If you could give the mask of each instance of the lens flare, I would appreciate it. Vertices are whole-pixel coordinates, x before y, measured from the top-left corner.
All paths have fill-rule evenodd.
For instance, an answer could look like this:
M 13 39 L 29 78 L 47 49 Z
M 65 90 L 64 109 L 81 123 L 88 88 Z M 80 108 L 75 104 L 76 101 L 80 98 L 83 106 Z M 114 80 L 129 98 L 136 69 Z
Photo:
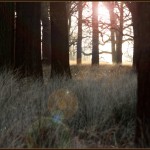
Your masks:
M 60 89 L 55 91 L 51 94 L 50 95 L 48 101 L 48 108 L 50 112 L 54 114 L 54 112 L 61 111 L 63 113 L 64 119 L 67 119 L 71 117 L 77 112 L 78 106 L 78 100 L 74 93 L 71 91 L 67 89 Z

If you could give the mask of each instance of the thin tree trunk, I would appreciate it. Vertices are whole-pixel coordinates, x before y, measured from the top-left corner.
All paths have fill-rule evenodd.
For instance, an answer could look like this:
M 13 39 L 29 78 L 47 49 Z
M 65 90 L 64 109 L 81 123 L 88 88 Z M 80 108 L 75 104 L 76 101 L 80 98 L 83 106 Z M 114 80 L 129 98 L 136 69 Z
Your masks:
M 116 41 L 117 44 L 116 47 L 116 51 L 117 63 L 122 63 L 122 46 L 123 32 L 123 2 L 121 2 L 120 11 L 120 20 L 119 18 L 120 23 L 119 27 L 116 32 L 117 36 L 116 39 L 117 43 Z
M 82 2 L 79 1 L 78 6 L 78 34 L 77 49 L 77 64 L 81 64 L 82 54 Z
M 92 26 L 93 30 L 92 39 L 92 65 L 99 65 L 99 49 L 98 47 L 99 43 L 99 39 L 98 24 L 98 3 L 100 2 L 92 2 L 92 14 L 93 12 L 92 17 Z
M 131 13 L 132 17 L 133 30 L 134 38 L 133 37 L 134 42 L 133 55 L 133 64 L 132 65 L 135 70 L 137 69 L 137 63 L 138 57 L 137 59 L 138 54 L 138 50 L 137 52 L 138 47 L 137 38 L 138 38 L 137 34 L 138 30 L 137 32 L 138 25 L 137 18 L 138 20 L 137 16 L 138 18 L 137 11 L 137 7 L 136 2 L 126 2 L 126 5 Z
M 133 3 L 126 2 L 127 4 L 127 8 L 128 6 L 130 13 L 131 11 L 132 17 L 133 28 L 134 38 L 134 44 L 133 59 L 133 68 L 137 69 L 135 68 L 137 68 L 137 64 L 138 58 L 137 59 L 138 54 L 137 39 L 136 41 L 137 35 L 138 30 L 137 32 L 138 25 L 137 20 L 138 19 L 137 16 L 138 18 L 137 13 L 137 2 L 131 2 Z
M 116 39 L 115 41 L 116 33 L 116 19 L 114 11 L 115 6 L 115 2 L 107 2 L 109 6 L 108 8 L 110 17 L 111 27 L 110 32 L 111 30 L 111 44 L 112 58 L 112 62 L 115 63 L 116 63 Z
M 111 26 L 110 30 L 111 34 L 111 46 L 112 58 L 112 62 L 115 63 L 116 63 L 116 30 L 117 26 L 116 22 L 116 18 L 114 10 L 115 8 L 115 3 L 117 2 L 103 2 L 103 3 L 107 8 L 109 12 Z
M 69 49 L 68 30 L 68 22 L 66 6 L 66 2 L 54 2 L 50 3 L 50 9 L 51 27 L 51 49 L 52 51 L 51 56 L 52 61 L 51 62 L 51 78 L 60 77 L 64 77 L 71 78 L 71 73 L 69 63 Z
M 137 45 L 136 41 L 137 43 L 136 37 L 137 39 L 137 31 L 138 33 L 137 28 L 138 27 L 137 18 L 139 16 L 136 16 L 137 12 L 135 11 L 137 11 L 136 4 L 134 1 L 133 7 L 131 12 L 132 16 L 133 27 L 134 39 L 134 44 L 133 59 L 133 66 L 136 70 L 137 66 L 137 54 L 138 56 L 137 52 L 138 53 L 137 49 L 138 49 Z

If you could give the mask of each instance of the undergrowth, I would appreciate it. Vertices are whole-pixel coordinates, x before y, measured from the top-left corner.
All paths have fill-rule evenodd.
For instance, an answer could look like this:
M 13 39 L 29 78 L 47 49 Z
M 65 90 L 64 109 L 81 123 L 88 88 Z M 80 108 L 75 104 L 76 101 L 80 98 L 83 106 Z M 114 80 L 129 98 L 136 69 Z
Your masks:
M 133 147 L 134 134 L 135 130 L 135 117 L 136 95 L 137 81 L 136 74 L 130 67 L 114 66 L 102 66 L 98 67 L 82 66 L 71 66 L 71 68 L 73 79 L 68 81 L 58 79 L 48 80 L 49 76 L 45 75 L 45 84 L 41 84 L 37 79 L 33 81 L 28 79 L 19 80 L 16 73 L 15 75 L 10 71 L 6 70 L 0 73 L 0 140 L 0 148 L 42 148 L 46 147 L 53 148 L 67 148 L 90 147 Z M 79 145 L 75 144 L 73 140 L 77 137 Z

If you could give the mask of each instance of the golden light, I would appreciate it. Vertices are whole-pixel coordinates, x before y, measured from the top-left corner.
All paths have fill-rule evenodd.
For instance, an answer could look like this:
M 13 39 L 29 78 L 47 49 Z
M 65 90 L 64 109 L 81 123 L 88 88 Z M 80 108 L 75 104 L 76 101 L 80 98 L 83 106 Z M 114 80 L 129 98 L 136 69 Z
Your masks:
M 86 2 L 86 5 L 83 9 L 82 17 L 83 17 L 84 22 L 82 25 L 82 33 L 83 37 L 88 37 L 82 39 L 82 50 L 86 53 L 88 54 L 91 53 L 92 49 L 92 42 L 91 44 L 92 36 L 92 3 L 94 2 Z M 133 35 L 133 31 L 132 26 L 131 26 L 127 28 L 125 27 L 128 26 L 132 23 L 131 18 L 130 20 L 128 19 L 130 21 L 126 22 L 124 19 L 124 28 L 125 28 L 123 32 L 125 35 L 124 37 L 123 35 L 123 41 L 124 41 L 122 45 L 122 54 L 123 52 L 122 58 L 123 64 L 130 63 L 128 64 L 132 64 L 133 50 L 133 41 L 125 41 L 125 40 L 129 38 L 127 35 Z M 104 2 L 99 2 L 98 7 L 98 13 L 99 27 L 99 31 L 102 31 L 103 33 L 103 40 L 106 41 L 108 40 L 111 35 L 110 29 L 109 28 L 110 20 L 110 16 L 108 8 L 105 6 Z M 112 63 L 112 56 L 113 55 L 104 53 L 99 55 L 100 60 L 98 61 L 101 63 Z M 100 44 L 99 45 L 99 52 L 106 51 L 111 52 L 111 41 L 108 42 L 104 44 L 106 45 Z M 87 64 L 91 64 L 91 55 L 89 56 L 82 55 L 82 63 Z M 78 17 L 76 12 L 76 17 L 71 17 L 74 18 L 72 25 L 72 29 L 74 29 L 75 28 L 73 27 L 78 25 L 76 24 L 78 21 L 77 19 Z M 76 55 L 73 55 L 74 59 L 70 60 L 70 64 L 76 64 Z M 125 15 L 125 14 L 129 14 L 129 12 L 124 3 L 124 17 Z M 76 30 L 74 30 L 74 37 L 77 37 L 77 28 L 76 26 Z M 99 34 L 99 39 L 100 43 L 103 43 L 102 40 L 101 34 Z M 114 12 L 119 13 L 118 8 L 116 8 Z M 71 49 L 76 50 L 76 47 L 71 47 Z M 106 27 L 104 26 L 102 25 L 105 24 L 106 22 Z M 127 17 L 131 17 L 131 13 L 130 15 Z M 102 28 L 105 27 L 105 29 Z
M 110 22 L 109 19 L 109 14 L 108 9 L 104 6 L 102 2 L 99 2 L 98 8 L 98 12 L 99 20 L 106 22 Z
M 70 118 L 71 117 L 77 112 L 78 106 L 78 100 L 74 93 L 71 91 L 67 89 L 60 89 L 55 91 L 51 94 L 50 95 L 48 99 L 48 108 L 51 113 L 55 113 L 55 112 L 57 113 L 58 111 L 62 113 L 63 113 L 63 117 L 66 119 Z

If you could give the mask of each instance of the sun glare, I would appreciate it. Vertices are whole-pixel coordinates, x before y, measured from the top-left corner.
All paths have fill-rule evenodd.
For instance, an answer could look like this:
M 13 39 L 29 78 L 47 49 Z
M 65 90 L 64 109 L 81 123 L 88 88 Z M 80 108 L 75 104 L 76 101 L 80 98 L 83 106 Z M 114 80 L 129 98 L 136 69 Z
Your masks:
M 111 33 L 109 26 L 110 22 L 110 16 L 108 8 L 105 6 L 104 2 L 99 2 L 98 5 L 98 12 L 97 10 L 98 15 L 99 27 L 99 32 L 100 30 L 101 34 L 99 34 L 99 52 L 106 51 L 111 52 L 111 41 L 107 40 L 110 39 Z M 84 7 L 82 14 L 82 18 L 83 22 L 82 27 L 82 37 L 83 35 L 82 44 L 82 51 L 83 51 L 88 54 L 92 52 L 92 7 L 92 3 L 94 2 L 86 2 L 86 4 Z M 127 21 L 124 20 L 124 30 L 123 32 L 125 35 L 123 36 L 123 40 L 127 42 L 123 42 L 122 47 L 123 56 L 122 54 L 123 63 L 132 63 L 133 51 L 133 41 L 129 36 L 125 36 L 128 35 L 133 36 L 133 30 L 132 26 L 129 26 L 131 23 L 131 19 L 129 19 L 130 16 L 131 18 L 131 14 L 127 16 L 128 18 L 125 18 L 125 15 L 130 13 L 129 12 L 129 11 L 126 7 L 124 10 L 124 19 L 129 20 Z M 76 13 L 72 18 L 72 28 L 71 33 L 73 30 L 73 38 L 76 39 L 77 37 L 78 30 L 77 26 L 78 20 L 78 13 Z M 99 60 L 101 64 L 101 62 L 112 63 L 112 58 L 111 54 L 105 54 L 105 53 L 99 55 L 100 60 Z M 91 55 L 89 56 L 82 55 L 82 62 L 86 63 L 85 62 L 86 60 L 89 65 L 91 62 Z M 76 51 L 77 47 L 75 46 L 74 46 L 70 49 L 73 49 L 73 51 Z M 75 60 L 76 60 L 76 55 L 74 55 L 74 60 L 70 60 L 71 62 Z M 116 8 L 116 10 L 117 14 L 119 12 L 117 9 L 119 8 Z M 110 41 L 104 44 L 105 41 L 108 41 L 106 40 Z M 128 41 L 127 39 L 131 39 L 131 40 Z M 104 25 L 102 24 L 106 24 L 106 26 Z M 127 25 L 127 28 L 125 28 L 126 27 Z
M 99 2 L 98 11 L 99 20 L 106 22 L 110 22 L 109 19 L 109 13 L 107 9 L 102 3 L 103 2 Z

